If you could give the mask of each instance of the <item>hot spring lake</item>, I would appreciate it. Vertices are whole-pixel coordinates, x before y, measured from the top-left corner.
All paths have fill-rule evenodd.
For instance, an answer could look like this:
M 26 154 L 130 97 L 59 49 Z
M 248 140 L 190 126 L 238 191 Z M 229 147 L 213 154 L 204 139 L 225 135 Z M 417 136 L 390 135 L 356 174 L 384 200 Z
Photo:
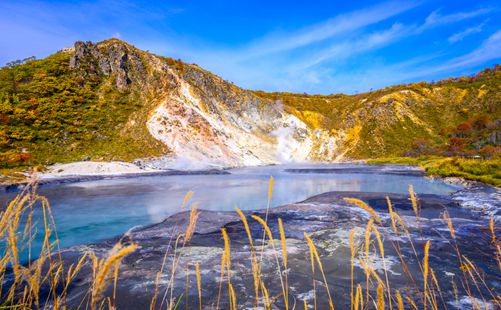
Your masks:
M 416 194 L 427 194 L 447 195 L 464 188 L 460 185 L 451 185 L 439 180 L 433 180 L 416 174 L 415 168 L 407 167 L 385 166 L 377 167 L 358 164 L 321 164 L 315 165 L 274 166 L 230 169 L 229 174 L 211 175 L 150 176 L 127 178 L 120 178 L 64 184 L 48 185 L 39 187 L 39 194 L 49 198 L 61 247 L 65 247 L 99 241 L 123 234 L 131 228 L 160 222 L 169 216 L 180 211 L 180 207 L 187 192 L 192 191 L 193 195 L 186 207 L 196 203 L 200 209 L 223 211 L 232 211 L 237 207 L 243 210 L 254 210 L 266 208 L 269 180 L 271 175 L 275 179 L 271 207 L 297 202 L 318 194 L 333 191 L 408 193 L 409 185 L 413 184 Z M 1 194 L 2 208 L 15 196 L 15 192 Z M 42 243 L 42 233 L 32 245 L 32 252 L 36 254 Z M 36 209 L 35 213 L 39 229 L 43 228 L 40 209 Z M 390 172 L 396 169 L 401 173 L 395 174 Z

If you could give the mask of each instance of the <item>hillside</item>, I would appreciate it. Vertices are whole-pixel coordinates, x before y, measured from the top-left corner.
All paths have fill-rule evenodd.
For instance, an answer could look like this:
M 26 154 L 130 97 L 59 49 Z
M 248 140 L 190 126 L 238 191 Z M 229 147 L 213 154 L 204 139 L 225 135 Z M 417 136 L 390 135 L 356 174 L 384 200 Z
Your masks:
M 326 96 L 285 93 L 272 93 L 256 92 L 259 96 L 283 102 L 287 109 L 311 127 L 329 131 L 343 142 L 338 152 L 348 158 L 371 158 L 407 155 L 430 155 L 426 154 L 411 154 L 412 150 L 427 146 L 429 152 L 441 152 L 432 148 L 448 147 L 452 138 L 460 138 L 463 147 L 473 150 L 471 155 L 487 145 L 501 145 L 501 66 L 497 66 L 493 69 L 487 69 L 471 77 L 452 78 L 434 83 L 419 83 L 393 86 L 372 92 L 355 95 L 338 94 Z M 450 153 L 445 155 L 463 155 Z
M 434 83 L 422 83 L 394 86 L 371 92 L 355 95 L 340 94 L 325 96 L 262 92 L 244 90 L 194 65 L 142 51 L 122 41 L 111 39 L 99 43 L 77 42 L 73 49 L 65 49 L 42 60 L 29 59 L 0 69 L 0 164 L 2 168 L 24 167 L 82 160 L 122 160 L 147 159 L 157 166 L 167 166 L 174 157 L 193 162 L 205 162 L 223 166 L 255 165 L 291 161 L 315 160 L 322 161 L 398 156 L 411 152 L 473 155 L 490 146 L 494 155 L 501 141 L 501 67 L 486 69 L 473 77 L 450 79 Z

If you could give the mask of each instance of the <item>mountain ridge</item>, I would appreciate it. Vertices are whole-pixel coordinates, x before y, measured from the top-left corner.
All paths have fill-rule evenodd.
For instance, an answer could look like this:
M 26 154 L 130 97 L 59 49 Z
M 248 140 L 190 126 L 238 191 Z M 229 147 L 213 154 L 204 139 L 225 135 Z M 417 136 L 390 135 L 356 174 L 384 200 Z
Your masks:
M 499 131 L 501 70 L 499 66 L 482 71 L 474 77 L 444 80 L 436 83 L 418 83 L 397 85 L 374 91 L 355 95 L 306 95 L 245 90 L 195 65 L 146 52 L 116 38 L 98 42 L 76 42 L 74 49 L 66 49 L 41 60 L 31 60 L 24 64 L 0 69 L 0 161 L 4 167 L 24 166 L 74 161 L 87 157 L 97 160 L 133 160 L 143 158 L 156 167 L 167 167 L 177 160 L 193 163 L 202 162 L 220 166 L 235 166 L 256 165 L 295 161 L 335 161 L 345 159 L 375 158 L 400 155 L 411 148 L 416 138 L 428 139 L 437 145 L 447 143 L 447 136 L 441 135 L 444 124 L 457 125 L 479 115 L 489 114 L 495 124 L 493 132 Z M 497 137 L 492 144 L 499 144 Z

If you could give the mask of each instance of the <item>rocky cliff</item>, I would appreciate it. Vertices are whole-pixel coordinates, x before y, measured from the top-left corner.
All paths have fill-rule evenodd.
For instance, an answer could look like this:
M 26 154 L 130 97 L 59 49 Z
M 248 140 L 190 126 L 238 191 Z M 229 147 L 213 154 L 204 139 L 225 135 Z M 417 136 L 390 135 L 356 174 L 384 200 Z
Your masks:
M 104 76 L 120 91 L 129 91 L 139 94 L 143 101 L 150 101 L 147 116 L 142 122 L 131 122 L 131 127 L 146 127 L 151 135 L 166 146 L 172 154 L 165 159 L 168 164 L 173 157 L 181 158 L 189 162 L 200 162 L 223 166 L 259 165 L 290 161 L 304 161 L 319 157 L 318 150 L 315 146 L 319 139 L 323 139 L 321 143 L 333 149 L 324 160 L 331 160 L 335 158 L 335 139 L 320 129 L 313 130 L 295 115 L 287 112 L 279 101 L 260 97 L 236 86 L 198 67 L 140 51 L 129 45 L 117 40 L 111 40 L 96 44 L 77 42 L 70 61 L 70 66 L 75 69 L 84 69 L 86 74 Z M 157 159 L 156 164 L 161 165 L 162 161 Z

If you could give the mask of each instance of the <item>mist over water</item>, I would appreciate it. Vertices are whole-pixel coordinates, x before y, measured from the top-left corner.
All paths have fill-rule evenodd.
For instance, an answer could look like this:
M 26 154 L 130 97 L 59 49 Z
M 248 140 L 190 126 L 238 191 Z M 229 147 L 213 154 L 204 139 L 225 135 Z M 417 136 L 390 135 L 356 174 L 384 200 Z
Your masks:
M 243 210 L 255 210 L 266 208 L 269 179 L 271 175 L 275 178 L 273 196 L 271 203 L 272 207 L 301 201 L 315 195 L 331 191 L 347 191 L 407 193 L 410 183 L 414 186 L 416 192 L 422 194 L 449 194 L 463 187 L 456 185 L 451 185 L 419 176 L 383 174 L 385 167 L 371 167 L 363 165 L 332 164 L 316 165 L 295 165 L 286 165 L 232 169 L 230 175 L 192 175 L 141 177 L 105 180 L 68 184 L 41 186 L 38 193 L 48 198 L 51 204 L 61 247 L 94 242 L 120 235 L 135 226 L 156 223 L 179 211 L 186 193 L 190 190 L 194 193 L 189 205 L 196 203 L 200 209 L 226 211 L 232 211 L 237 207 Z M 295 173 L 285 172 L 286 168 L 334 168 L 362 167 L 371 173 Z M 3 207 L 16 193 L 10 193 L 0 196 Z M 42 242 L 41 238 L 33 242 L 33 254 Z M 34 214 L 41 226 L 41 215 L 38 209 Z

